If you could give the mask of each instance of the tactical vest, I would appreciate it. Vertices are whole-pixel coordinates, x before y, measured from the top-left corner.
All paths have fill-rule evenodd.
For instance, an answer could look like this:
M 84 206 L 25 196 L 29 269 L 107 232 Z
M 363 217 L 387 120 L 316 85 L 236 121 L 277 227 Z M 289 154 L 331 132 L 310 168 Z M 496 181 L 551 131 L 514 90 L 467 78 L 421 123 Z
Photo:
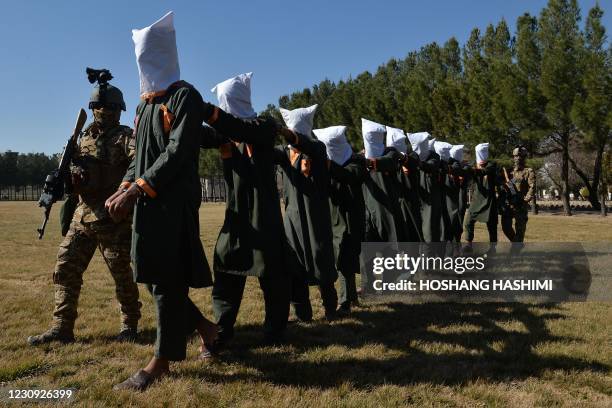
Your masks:
M 135 145 L 132 129 L 126 126 L 119 125 L 104 132 L 100 131 L 95 123 L 86 128 L 83 135 L 79 141 L 79 145 L 73 161 L 77 169 L 82 167 L 84 174 L 84 181 L 80 186 L 78 191 L 80 199 L 80 204 L 76 213 L 82 217 L 81 222 L 93 222 L 108 216 L 104 208 L 104 201 L 115 192 L 120 184 L 133 157 Z

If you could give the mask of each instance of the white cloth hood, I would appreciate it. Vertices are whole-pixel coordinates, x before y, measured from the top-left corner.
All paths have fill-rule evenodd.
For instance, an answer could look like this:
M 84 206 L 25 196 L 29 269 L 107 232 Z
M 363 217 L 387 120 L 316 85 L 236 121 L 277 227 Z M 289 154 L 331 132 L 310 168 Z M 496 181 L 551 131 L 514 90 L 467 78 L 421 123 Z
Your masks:
M 459 162 L 463 162 L 463 151 L 464 145 L 453 145 L 451 149 L 450 150 L 450 157 Z
M 408 133 L 408 140 L 411 142 L 412 150 L 418 154 L 420 160 L 426 160 L 429 154 L 429 146 L 428 148 L 430 135 L 428 132 L 419 132 L 417 133 Z
M 362 131 L 366 158 L 370 159 L 382 156 L 385 146 L 384 144 L 386 128 L 384 125 L 362 118 Z
M 478 144 L 475 148 L 476 159 L 476 163 L 484 162 L 488 160 L 489 152 L 489 143 L 480 143 L 482 144 Z
M 401 129 L 386 126 L 386 132 L 387 130 L 386 139 L 386 147 L 392 147 L 396 149 L 405 155 L 407 153 L 407 149 L 406 136 L 403 130 Z
M 435 141 L 434 144 L 434 148 L 436 153 L 440 156 L 441 160 L 446 161 L 448 161 L 450 157 L 450 153 L 452 146 L 450 143 L 445 142 Z
M 349 160 L 353 153 L 352 149 L 346 138 L 346 126 L 333 126 L 321 129 L 315 129 L 312 131 L 318 140 L 319 140 L 325 144 L 328 158 L 338 164 L 343 165 Z
M 435 152 L 434 143 L 435 145 L 436 139 L 437 138 L 431 138 L 428 142 L 428 150 L 431 152 Z
M 141 96 L 166 90 L 172 84 L 180 79 L 180 73 L 176 43 L 176 34 L 173 22 L 174 13 L 171 11 L 151 25 L 145 28 L 132 30 L 132 37 L 135 47 L 136 61 L 138 66 L 140 79 L 140 90 Z
M 210 90 L 215 93 L 219 103 L 219 107 L 226 112 L 243 119 L 248 119 L 256 117 L 257 115 L 252 106 L 251 101 L 251 79 L 253 72 L 248 72 L 228 79 L 218 84 Z
M 312 131 L 314 116 L 318 105 L 316 104 L 306 108 L 301 108 L 290 110 L 279 108 L 284 121 L 288 128 L 298 133 L 309 136 Z

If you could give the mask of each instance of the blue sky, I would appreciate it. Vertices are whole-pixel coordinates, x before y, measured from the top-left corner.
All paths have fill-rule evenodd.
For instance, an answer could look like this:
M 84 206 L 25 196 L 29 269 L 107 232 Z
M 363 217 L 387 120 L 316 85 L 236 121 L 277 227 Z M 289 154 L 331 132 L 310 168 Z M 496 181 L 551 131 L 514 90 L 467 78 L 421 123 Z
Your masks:
M 254 107 L 259 112 L 269 103 L 277 103 L 278 97 L 314 84 L 325 78 L 335 81 L 376 67 L 393 57 L 399 58 L 431 41 L 442 43 L 453 35 L 463 44 L 473 27 L 481 28 L 505 18 L 513 29 L 517 17 L 526 11 L 538 15 L 546 0 L 498 0 L 360 1 L 323 1 L 319 0 L 291 1 L 138 1 L 24 1 L 3 2 L 3 22 L 0 26 L 1 49 L 0 68 L 1 109 L 0 151 L 41 152 L 59 152 L 73 125 L 79 108 L 86 108 L 91 88 L 84 71 L 86 66 L 109 68 L 115 77 L 112 83 L 123 90 L 128 110 L 122 115 L 122 123 L 131 125 L 138 100 L 139 83 L 130 29 L 146 27 L 170 10 L 174 10 L 181 76 L 199 89 L 205 99 L 217 102 L 210 90 L 216 83 L 243 72 L 253 71 L 252 92 Z M 605 12 L 604 23 L 611 30 L 612 1 L 599 2 Z M 581 0 L 580 4 L 584 17 L 596 0 Z

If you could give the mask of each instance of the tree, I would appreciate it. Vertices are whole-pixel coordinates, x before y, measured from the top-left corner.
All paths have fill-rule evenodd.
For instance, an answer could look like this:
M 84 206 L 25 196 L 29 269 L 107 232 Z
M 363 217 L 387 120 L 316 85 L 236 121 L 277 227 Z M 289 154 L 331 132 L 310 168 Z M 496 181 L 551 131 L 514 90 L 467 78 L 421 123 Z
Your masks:
M 605 29 L 600 21 L 604 13 L 597 4 L 589 12 L 586 23 L 585 32 L 585 47 L 581 58 L 582 72 L 581 91 L 577 96 L 572 111 L 572 118 L 576 126 L 584 148 L 595 152 L 595 156 L 591 176 L 570 156 L 571 167 L 582 180 L 589 193 L 589 199 L 594 209 L 600 210 L 599 185 L 601 178 L 602 163 L 604 152 L 610 141 L 610 137 L 612 110 L 612 67 L 609 49 L 605 49 L 606 38 Z
M 541 11 L 539 36 L 542 52 L 541 85 L 542 92 L 546 99 L 545 115 L 552 130 L 549 140 L 557 147 L 561 154 L 561 168 L 560 177 L 561 197 L 565 213 L 568 216 L 572 214 L 569 199 L 569 150 L 570 140 L 576 130 L 571 117 L 571 113 L 575 98 L 580 86 L 580 73 L 578 67 L 577 59 L 582 47 L 580 41 L 578 26 L 580 15 L 576 0 L 549 0 L 548 6 Z

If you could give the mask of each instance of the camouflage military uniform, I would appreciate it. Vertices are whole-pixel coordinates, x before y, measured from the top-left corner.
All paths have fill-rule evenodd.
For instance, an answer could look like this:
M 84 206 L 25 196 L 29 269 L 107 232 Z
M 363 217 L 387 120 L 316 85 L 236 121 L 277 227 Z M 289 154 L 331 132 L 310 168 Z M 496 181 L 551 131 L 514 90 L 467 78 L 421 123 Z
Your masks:
M 136 329 L 140 314 L 140 306 L 138 288 L 134 281 L 130 263 L 131 231 L 131 217 L 115 225 L 108 215 L 104 207 L 105 200 L 116 191 L 134 154 L 134 141 L 131 128 L 124 126 L 116 126 L 103 133 L 95 123 L 87 128 L 80 140 L 78 150 L 72 162 L 77 164 L 72 168 L 73 174 L 81 174 L 84 181 L 75 183 L 75 191 L 79 196 L 79 203 L 74 214 L 69 230 L 59 249 L 53 280 L 55 287 L 55 306 L 52 329 L 71 336 L 77 315 L 78 298 L 83 281 L 82 277 L 97 247 L 100 251 L 115 281 L 116 287 L 116 295 L 121 307 L 121 319 L 122 329 Z
M 515 166 L 509 177 L 511 181 L 515 186 L 521 198 L 518 205 L 508 208 L 502 215 L 502 228 L 504 233 L 511 242 L 523 242 L 528 218 L 528 209 L 530 201 L 533 199 L 534 195 L 536 179 L 534 170 L 527 167 L 521 167 Z M 513 219 L 516 221 L 513 229 Z

